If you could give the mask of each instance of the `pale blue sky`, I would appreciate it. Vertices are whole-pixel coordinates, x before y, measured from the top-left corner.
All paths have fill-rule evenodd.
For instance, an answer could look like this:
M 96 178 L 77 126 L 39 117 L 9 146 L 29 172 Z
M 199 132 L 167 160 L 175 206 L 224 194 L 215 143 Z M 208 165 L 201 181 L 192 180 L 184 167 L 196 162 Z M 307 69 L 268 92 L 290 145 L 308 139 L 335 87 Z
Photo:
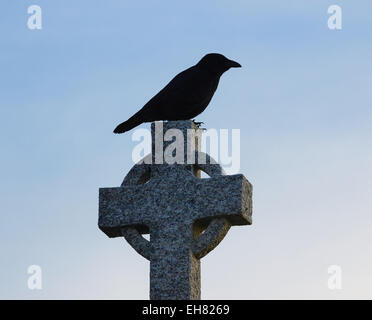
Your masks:
M 372 298 L 372 189 L 371 150 L 372 92 L 371 88 L 372 8 L 370 1 L 304 1 L 139 1 L 5 0 L 1 5 L 0 34 L 0 139 L 1 151 L 0 218 L 0 298 L 147 299 L 149 264 L 121 239 L 108 239 L 97 227 L 98 187 L 118 186 L 132 165 L 131 152 L 134 146 L 130 134 L 114 136 L 112 129 L 136 111 L 177 73 L 192 65 L 208 52 L 220 52 L 242 64 L 243 68 L 229 71 L 222 77 L 219 88 L 207 110 L 197 118 L 210 128 L 241 128 L 241 171 L 254 185 L 253 226 L 232 228 L 220 246 L 202 260 L 202 299 L 303 298 Z M 334 3 L 343 8 L 343 30 L 332 31 L 327 28 L 327 7 Z M 333 292 L 327 288 L 327 268 L 335 263 L 343 269 L 343 290 Z M 27 27 L 27 7 L 31 4 L 39 4 L 43 11 L 43 29 L 31 31 Z M 33 264 L 41 265 L 43 272 L 43 289 L 31 291 L 27 287 L 27 267 Z

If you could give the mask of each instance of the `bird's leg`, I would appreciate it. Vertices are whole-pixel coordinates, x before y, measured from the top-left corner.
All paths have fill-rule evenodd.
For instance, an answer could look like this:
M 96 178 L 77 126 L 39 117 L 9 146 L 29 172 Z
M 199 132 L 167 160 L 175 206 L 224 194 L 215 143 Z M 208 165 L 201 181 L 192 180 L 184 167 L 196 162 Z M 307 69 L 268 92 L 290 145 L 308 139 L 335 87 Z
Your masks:
M 205 123 L 203 122 L 198 122 L 194 120 L 196 119 L 191 120 L 195 123 L 194 124 L 198 126 L 199 128 L 200 126 L 201 125 Z
M 204 128 L 199 127 L 203 124 L 205 123 L 203 122 L 197 122 L 194 120 L 192 120 L 194 123 L 199 129 L 204 131 L 208 129 Z

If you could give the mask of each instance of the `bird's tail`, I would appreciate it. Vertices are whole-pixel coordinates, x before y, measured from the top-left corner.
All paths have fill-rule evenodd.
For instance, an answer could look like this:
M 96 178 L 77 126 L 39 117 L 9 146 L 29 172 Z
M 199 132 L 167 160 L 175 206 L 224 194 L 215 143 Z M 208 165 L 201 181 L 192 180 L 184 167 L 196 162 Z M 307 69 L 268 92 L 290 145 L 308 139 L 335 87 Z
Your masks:
M 120 124 L 115 128 L 113 132 L 117 134 L 123 133 L 128 131 L 137 126 L 143 123 L 143 116 L 140 114 L 137 113 L 134 115 L 126 121 Z

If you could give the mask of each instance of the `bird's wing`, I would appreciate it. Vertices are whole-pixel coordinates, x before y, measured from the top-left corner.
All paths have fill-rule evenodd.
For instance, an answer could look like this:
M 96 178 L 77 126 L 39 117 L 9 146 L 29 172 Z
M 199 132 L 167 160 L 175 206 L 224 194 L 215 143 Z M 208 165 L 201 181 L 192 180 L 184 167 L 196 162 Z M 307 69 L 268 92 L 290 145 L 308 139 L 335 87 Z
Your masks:
M 169 120 L 187 118 L 190 110 L 204 103 L 208 103 L 214 91 L 210 77 L 197 67 L 194 66 L 176 75 L 157 95 L 155 95 L 142 109 L 144 114 L 149 118 L 147 121 L 163 120 Z M 211 91 L 210 98 L 208 92 Z

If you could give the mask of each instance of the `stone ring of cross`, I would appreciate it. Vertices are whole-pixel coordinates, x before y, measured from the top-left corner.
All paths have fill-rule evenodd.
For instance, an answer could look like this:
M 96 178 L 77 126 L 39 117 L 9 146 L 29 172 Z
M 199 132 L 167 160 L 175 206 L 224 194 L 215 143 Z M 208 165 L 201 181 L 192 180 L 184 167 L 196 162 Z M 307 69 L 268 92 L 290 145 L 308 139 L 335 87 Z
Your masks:
M 167 190 L 171 196 L 174 196 L 175 190 L 179 188 L 178 181 L 185 185 L 185 180 L 194 181 L 201 178 L 201 170 L 211 178 L 217 178 L 225 175 L 223 168 L 214 159 L 204 152 L 196 151 L 196 159 L 203 158 L 206 162 L 189 165 L 157 165 L 147 164 L 151 158 L 151 153 L 131 168 L 120 187 L 130 187 L 143 185 L 149 183 L 151 179 L 160 179 L 155 184 L 155 189 L 164 188 L 165 186 L 160 182 L 164 180 L 164 175 L 168 173 L 168 177 L 172 176 L 176 177 L 171 184 L 167 179 Z M 214 249 L 223 239 L 231 227 L 231 220 L 223 216 L 218 216 L 211 219 L 205 218 L 197 219 L 191 224 L 192 229 L 191 250 L 192 254 L 199 260 Z M 129 226 L 121 228 L 121 234 L 132 247 L 141 255 L 145 258 L 151 261 L 151 242 L 141 235 L 151 233 L 151 227 L 152 223 L 150 221 L 149 225 L 141 225 Z M 242 221 L 234 224 L 251 224 L 251 218 L 248 213 L 246 221 Z M 185 211 L 176 210 L 175 214 L 183 215 Z M 157 193 L 153 193 L 155 198 L 159 196 Z M 139 212 L 142 204 L 138 204 Z M 185 221 L 190 217 L 186 216 Z M 169 205 L 166 209 L 170 210 Z M 161 166 L 162 170 L 158 170 Z

